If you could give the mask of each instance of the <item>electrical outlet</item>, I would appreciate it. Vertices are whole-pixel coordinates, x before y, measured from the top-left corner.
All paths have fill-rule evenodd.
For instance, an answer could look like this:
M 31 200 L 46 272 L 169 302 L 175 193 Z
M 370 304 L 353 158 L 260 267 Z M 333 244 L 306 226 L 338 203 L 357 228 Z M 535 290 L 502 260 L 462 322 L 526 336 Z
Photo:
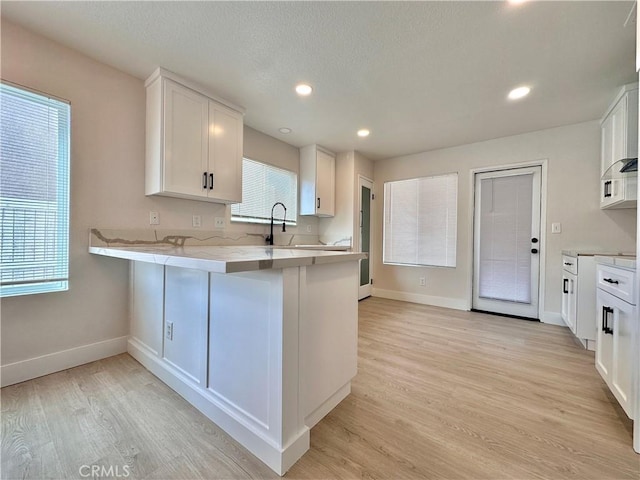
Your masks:
M 199 215 L 193 215 L 192 218 L 192 226 L 197 228 L 201 227 L 201 216 Z
M 306 227 L 306 231 L 307 233 L 311 233 L 312 231 L 312 225 L 307 225 Z
M 556 234 L 558 234 L 562 232 L 562 230 L 561 223 L 552 223 L 551 226 L 551 233 Z
M 173 340 L 173 329 L 174 325 L 173 322 L 167 322 L 165 325 L 165 335 L 166 339 L 171 340 Z
M 419 280 L 419 285 L 422 286 L 426 286 L 426 277 L 420 277 Z
M 218 229 L 221 229 L 225 227 L 225 219 L 222 217 L 215 217 L 214 223 L 214 227 Z
M 149 214 L 149 221 L 150 225 L 159 225 L 160 223 L 159 213 L 158 212 L 150 211 Z

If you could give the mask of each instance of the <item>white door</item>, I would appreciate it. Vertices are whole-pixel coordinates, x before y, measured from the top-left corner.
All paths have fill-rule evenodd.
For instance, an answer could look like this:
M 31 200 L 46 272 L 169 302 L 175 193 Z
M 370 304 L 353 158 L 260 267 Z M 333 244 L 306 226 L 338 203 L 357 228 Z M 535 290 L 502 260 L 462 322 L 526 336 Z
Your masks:
M 372 287 L 371 282 L 372 277 L 371 272 L 371 220 L 372 216 L 371 201 L 373 197 L 373 185 L 371 181 L 359 175 L 358 199 L 359 197 L 359 210 L 358 251 L 369 253 L 369 257 L 360 261 L 359 300 L 371 296 Z
M 476 174 L 475 180 L 474 235 L 473 309 L 490 312 L 534 319 L 538 319 L 540 230 L 541 166 L 494 171 Z

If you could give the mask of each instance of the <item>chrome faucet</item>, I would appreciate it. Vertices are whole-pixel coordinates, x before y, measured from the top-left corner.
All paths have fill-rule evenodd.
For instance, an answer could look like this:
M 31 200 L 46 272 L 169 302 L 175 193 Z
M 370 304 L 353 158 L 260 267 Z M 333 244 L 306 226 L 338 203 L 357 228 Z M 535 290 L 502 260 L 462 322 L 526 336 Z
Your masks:
M 281 205 L 284 210 L 284 214 L 282 226 L 282 232 L 286 232 L 286 226 L 285 222 L 286 218 L 286 206 L 280 202 L 276 202 L 272 207 L 271 212 L 270 231 L 270 235 L 266 238 L 266 242 L 270 245 L 274 245 L 274 233 L 273 235 L 274 218 L 273 213 L 276 206 Z

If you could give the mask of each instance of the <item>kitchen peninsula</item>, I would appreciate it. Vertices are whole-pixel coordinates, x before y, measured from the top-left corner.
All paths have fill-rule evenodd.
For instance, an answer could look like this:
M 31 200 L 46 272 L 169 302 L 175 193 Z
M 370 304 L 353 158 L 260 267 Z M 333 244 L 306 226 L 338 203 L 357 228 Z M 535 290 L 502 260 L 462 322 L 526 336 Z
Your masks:
M 115 246 L 90 246 L 90 253 L 131 260 L 131 320 L 128 352 L 281 476 L 309 449 L 309 429 L 349 394 L 351 381 L 357 370 L 357 325 L 358 261 L 367 254 L 257 246 L 205 246 L 137 245 Z

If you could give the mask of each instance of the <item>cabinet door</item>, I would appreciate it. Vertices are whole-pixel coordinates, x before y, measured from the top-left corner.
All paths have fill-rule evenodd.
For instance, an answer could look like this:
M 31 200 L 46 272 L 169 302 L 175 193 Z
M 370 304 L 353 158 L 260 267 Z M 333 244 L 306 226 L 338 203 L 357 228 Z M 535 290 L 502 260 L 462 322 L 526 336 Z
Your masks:
M 204 96 L 197 93 L 170 80 L 164 79 L 164 164 L 163 183 L 164 191 L 172 194 L 207 197 L 204 187 L 204 174 L 207 169 L 208 155 L 208 118 L 209 100 Z
M 316 177 L 316 214 L 323 216 L 333 216 L 335 209 L 335 158 L 332 156 L 318 149 L 317 154 Z
M 613 365 L 610 386 L 615 396 L 629 417 L 633 418 L 634 413 L 632 400 L 633 396 L 633 338 L 634 307 L 617 299 L 613 304 L 613 356 Z
M 575 335 L 577 331 L 577 306 L 578 308 L 577 299 L 577 277 L 573 276 L 569 276 L 568 299 L 568 307 L 569 327 Z
M 627 128 L 627 96 L 623 96 L 610 114 L 613 126 L 612 133 L 612 157 L 608 166 L 612 165 L 615 161 L 626 158 L 627 140 L 626 136 Z
M 605 331 L 605 327 L 610 320 L 612 316 L 610 301 L 614 297 L 598 289 L 597 295 L 596 308 L 597 327 L 596 350 L 595 360 L 596 368 L 604 380 L 609 384 L 612 373 L 613 361 L 613 335 Z
M 562 283 L 562 309 L 561 313 L 562 319 L 571 329 L 570 321 L 571 321 L 570 317 L 569 306 L 569 284 L 570 280 L 567 274 L 563 274 Z
M 208 315 L 208 272 L 197 270 L 166 266 L 165 271 L 165 309 L 163 358 L 192 381 L 200 385 L 204 385 L 206 374 Z
M 614 125 L 613 116 L 609 115 L 602 124 L 601 137 L 601 175 L 605 173 L 605 172 L 613 162 L 613 133 Z
M 209 102 L 209 147 L 208 170 L 209 174 L 214 176 L 209 178 L 208 197 L 230 203 L 240 203 L 242 199 L 242 166 L 243 144 L 243 122 L 241 114 L 214 102 Z

